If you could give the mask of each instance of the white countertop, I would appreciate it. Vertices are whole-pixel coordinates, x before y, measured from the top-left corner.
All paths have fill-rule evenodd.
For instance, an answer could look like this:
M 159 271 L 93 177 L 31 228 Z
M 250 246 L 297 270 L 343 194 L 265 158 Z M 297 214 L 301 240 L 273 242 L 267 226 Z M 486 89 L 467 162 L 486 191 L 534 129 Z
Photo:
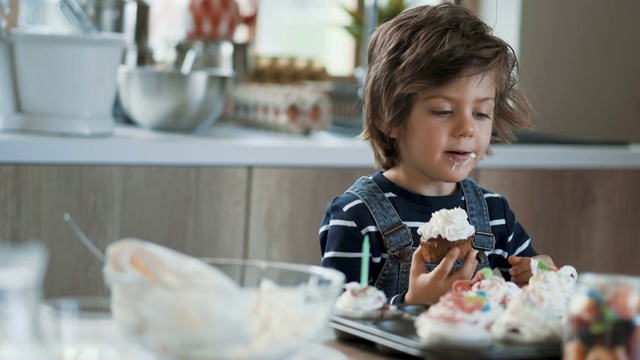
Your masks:
M 12 132 L 0 132 L 0 164 L 54 164 L 77 165 L 145 165 L 168 166 L 233 166 L 370 168 L 374 166 L 373 155 L 368 143 L 354 137 L 331 132 L 314 132 L 306 136 L 252 128 L 226 123 L 218 123 L 206 134 L 198 135 L 151 131 L 131 126 L 118 125 L 112 137 L 74 137 Z M 498 144 L 492 146 L 494 154 L 480 162 L 478 168 L 509 169 L 640 169 L 640 144 L 614 146 L 578 145 L 506 145 Z

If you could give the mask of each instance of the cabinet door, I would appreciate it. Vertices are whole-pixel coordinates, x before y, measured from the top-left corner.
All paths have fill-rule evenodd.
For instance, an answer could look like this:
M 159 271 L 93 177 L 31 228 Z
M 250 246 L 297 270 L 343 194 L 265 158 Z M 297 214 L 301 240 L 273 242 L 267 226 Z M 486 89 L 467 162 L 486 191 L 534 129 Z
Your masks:
M 481 169 L 477 178 L 481 185 L 502 194 L 507 198 L 519 221 L 527 230 L 538 253 L 549 254 L 558 265 L 571 264 L 579 271 L 606 272 L 640 274 L 640 264 L 637 260 L 639 250 L 637 228 L 638 207 L 640 203 L 640 170 L 486 170 Z
M 50 259 L 45 288 L 45 296 L 102 295 L 107 293 L 102 277 L 102 265 L 80 242 L 63 220 L 63 214 L 68 211 L 79 226 L 98 247 L 104 250 L 109 243 L 124 237 L 135 237 L 155 242 L 198 257 L 242 257 L 244 253 L 246 198 L 248 168 L 146 167 L 100 166 L 0 166 L 0 216 L 3 220 L 0 237 L 14 242 L 30 239 L 42 240 L 49 249 Z
M 374 169 L 297 169 L 275 168 L 256 168 L 252 169 L 248 230 L 248 258 L 314 264 L 319 264 L 321 259 L 318 237 L 318 231 L 326 207 L 332 198 L 345 192 L 351 184 L 361 176 L 372 173 Z

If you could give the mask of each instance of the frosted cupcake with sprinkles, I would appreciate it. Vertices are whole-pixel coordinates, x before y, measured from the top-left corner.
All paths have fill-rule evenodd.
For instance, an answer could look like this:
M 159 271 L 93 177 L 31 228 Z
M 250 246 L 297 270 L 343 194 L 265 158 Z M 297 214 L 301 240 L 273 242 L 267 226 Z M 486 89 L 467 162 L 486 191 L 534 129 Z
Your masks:
M 460 280 L 455 282 L 452 289 L 440 298 L 438 302 L 417 317 L 414 323 L 418 335 L 425 344 L 437 346 L 472 347 L 483 347 L 491 344 L 493 340 L 491 329 L 494 322 L 505 310 L 506 306 L 521 290 L 514 284 L 505 280 L 500 276 L 494 275 L 490 269 L 486 268 L 478 272 L 472 280 Z
M 492 330 L 495 338 L 507 343 L 530 344 L 561 342 L 564 326 L 569 308 L 569 302 L 576 289 L 577 272 L 574 267 L 566 265 L 558 269 L 547 265 L 534 257 L 531 261 L 532 276 L 528 285 L 524 287 L 522 292 L 509 303 L 506 310 L 494 324 Z

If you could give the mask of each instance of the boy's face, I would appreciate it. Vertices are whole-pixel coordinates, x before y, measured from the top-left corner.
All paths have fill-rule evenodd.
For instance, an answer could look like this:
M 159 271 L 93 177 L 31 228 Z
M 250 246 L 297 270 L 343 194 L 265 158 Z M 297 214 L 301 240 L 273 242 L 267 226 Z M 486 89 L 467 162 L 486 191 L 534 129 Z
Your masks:
M 400 132 L 397 139 L 400 155 L 400 162 L 396 170 L 400 171 L 410 187 L 420 188 L 433 186 L 440 187 L 463 180 L 487 151 L 491 138 L 496 92 L 493 76 L 485 73 L 461 78 L 451 84 L 422 94 L 416 99 L 404 131 Z

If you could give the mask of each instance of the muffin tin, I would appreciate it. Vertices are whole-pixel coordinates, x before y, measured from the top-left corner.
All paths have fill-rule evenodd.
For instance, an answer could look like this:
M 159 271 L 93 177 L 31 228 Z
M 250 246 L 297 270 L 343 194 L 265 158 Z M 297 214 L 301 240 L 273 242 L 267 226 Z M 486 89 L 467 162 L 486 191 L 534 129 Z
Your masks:
M 426 310 L 427 306 L 415 305 L 400 305 L 397 311 L 385 311 L 382 317 L 371 319 L 355 319 L 342 317 L 333 315 L 328 326 L 333 328 L 337 338 L 346 341 L 365 341 L 372 342 L 378 351 L 390 354 L 406 354 L 428 360 L 435 359 L 441 360 L 450 359 L 507 359 L 520 360 L 529 359 L 560 360 L 561 344 L 559 343 L 528 345 L 519 345 L 496 342 L 487 346 L 457 346 L 426 343 L 419 338 L 413 324 L 415 317 Z

